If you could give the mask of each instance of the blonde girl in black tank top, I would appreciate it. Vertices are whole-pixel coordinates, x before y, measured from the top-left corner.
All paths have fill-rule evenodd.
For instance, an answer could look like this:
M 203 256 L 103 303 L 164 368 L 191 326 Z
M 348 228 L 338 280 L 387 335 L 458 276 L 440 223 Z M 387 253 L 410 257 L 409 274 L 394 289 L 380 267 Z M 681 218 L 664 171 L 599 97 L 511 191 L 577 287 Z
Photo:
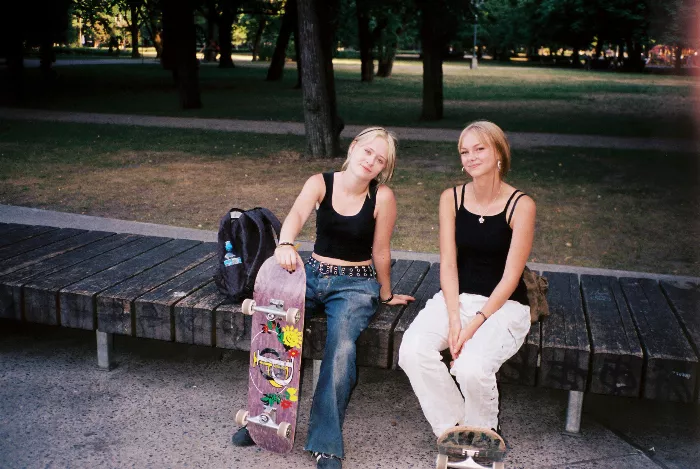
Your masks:
M 327 332 L 324 354 L 312 405 L 306 449 L 313 454 L 318 468 L 340 469 L 344 451 L 342 427 L 351 391 L 356 381 L 356 340 L 369 323 L 379 304 L 400 305 L 415 300 L 411 296 L 391 293 L 391 266 L 390 241 L 396 218 L 396 202 L 392 191 L 386 184 L 393 174 L 396 152 L 394 135 L 381 127 L 371 127 L 360 132 L 350 145 L 347 158 L 340 171 L 314 175 L 308 179 L 283 224 L 275 257 L 280 265 L 291 272 L 300 267 L 305 269 L 307 281 L 306 314 L 325 314 L 327 318 Z M 317 237 L 311 259 L 304 266 L 292 245 L 313 209 L 317 210 Z M 243 427 L 233 437 L 233 443 L 242 447 L 253 443 Z
M 428 301 L 404 335 L 399 354 L 399 364 L 406 372 L 418 397 L 425 415 L 437 437 L 456 424 L 498 429 L 498 394 L 495 375 L 501 365 L 520 348 L 530 328 L 529 308 L 521 277 L 532 246 L 535 222 L 535 202 L 503 180 L 510 167 L 510 149 L 503 131 L 492 122 L 478 121 L 467 126 L 459 137 L 458 148 L 462 169 L 472 180 L 444 191 L 440 200 L 440 275 L 441 291 Z M 440 363 L 440 351 L 449 348 L 453 361 L 449 369 Z M 459 390 L 450 375 L 454 375 L 460 385 Z

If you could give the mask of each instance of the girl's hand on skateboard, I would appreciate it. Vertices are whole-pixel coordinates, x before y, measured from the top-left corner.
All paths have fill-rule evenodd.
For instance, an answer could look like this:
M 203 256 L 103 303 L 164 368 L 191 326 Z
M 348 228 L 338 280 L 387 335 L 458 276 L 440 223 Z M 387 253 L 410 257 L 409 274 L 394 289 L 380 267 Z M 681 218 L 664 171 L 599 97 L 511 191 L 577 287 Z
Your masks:
M 294 247 L 290 245 L 280 245 L 275 250 L 275 258 L 279 265 L 290 273 L 295 271 L 297 266 L 297 262 L 299 257 Z M 301 263 L 300 258 L 299 261 Z

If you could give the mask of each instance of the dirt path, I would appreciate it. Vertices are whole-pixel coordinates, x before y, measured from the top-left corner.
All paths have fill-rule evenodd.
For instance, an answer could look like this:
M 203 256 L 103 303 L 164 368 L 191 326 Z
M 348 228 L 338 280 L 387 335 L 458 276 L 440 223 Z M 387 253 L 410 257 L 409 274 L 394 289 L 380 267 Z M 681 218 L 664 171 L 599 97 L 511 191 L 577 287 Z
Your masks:
M 263 121 L 227 119 L 193 118 L 116 114 L 72 112 L 11 108 L 0 108 L 0 119 L 12 119 L 103 124 L 129 125 L 153 127 L 184 128 L 268 134 L 281 134 L 304 135 L 304 123 L 295 122 Z M 700 151 L 700 141 L 677 139 L 614 137 L 609 136 L 516 132 L 507 132 L 510 142 L 513 148 L 550 147 L 602 148 L 652 150 L 678 152 L 693 152 Z M 407 127 L 391 127 L 400 140 L 409 140 L 447 142 L 456 142 L 460 131 L 453 129 Z M 359 125 L 347 125 L 340 136 L 352 139 L 365 126 Z

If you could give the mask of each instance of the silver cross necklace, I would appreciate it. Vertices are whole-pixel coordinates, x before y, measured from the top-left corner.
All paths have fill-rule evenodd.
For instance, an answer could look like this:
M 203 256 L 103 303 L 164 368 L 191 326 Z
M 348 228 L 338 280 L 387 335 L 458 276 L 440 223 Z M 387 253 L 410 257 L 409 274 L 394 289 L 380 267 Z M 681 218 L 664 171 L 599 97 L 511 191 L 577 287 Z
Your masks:
M 500 194 L 502 186 L 502 180 L 499 184 L 499 190 L 494 198 L 491 202 L 486 208 L 486 210 L 483 210 L 478 202 L 475 191 L 473 182 L 472 185 L 472 190 L 477 207 L 479 210 L 480 216 L 478 220 L 480 224 L 485 223 L 484 214 L 487 213 L 492 204 L 493 204 Z

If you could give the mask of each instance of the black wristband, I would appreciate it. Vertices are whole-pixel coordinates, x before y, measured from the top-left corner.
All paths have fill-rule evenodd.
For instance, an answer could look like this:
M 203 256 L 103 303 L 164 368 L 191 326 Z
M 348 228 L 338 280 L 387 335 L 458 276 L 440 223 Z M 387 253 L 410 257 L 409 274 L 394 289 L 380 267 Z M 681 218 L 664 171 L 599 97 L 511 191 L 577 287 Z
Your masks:
M 392 301 L 394 297 L 393 292 L 388 299 L 384 300 L 383 299 L 382 301 L 380 297 L 380 301 L 382 304 L 387 304 Z
M 277 247 L 286 246 L 294 246 L 294 243 L 292 242 L 280 242 Z

